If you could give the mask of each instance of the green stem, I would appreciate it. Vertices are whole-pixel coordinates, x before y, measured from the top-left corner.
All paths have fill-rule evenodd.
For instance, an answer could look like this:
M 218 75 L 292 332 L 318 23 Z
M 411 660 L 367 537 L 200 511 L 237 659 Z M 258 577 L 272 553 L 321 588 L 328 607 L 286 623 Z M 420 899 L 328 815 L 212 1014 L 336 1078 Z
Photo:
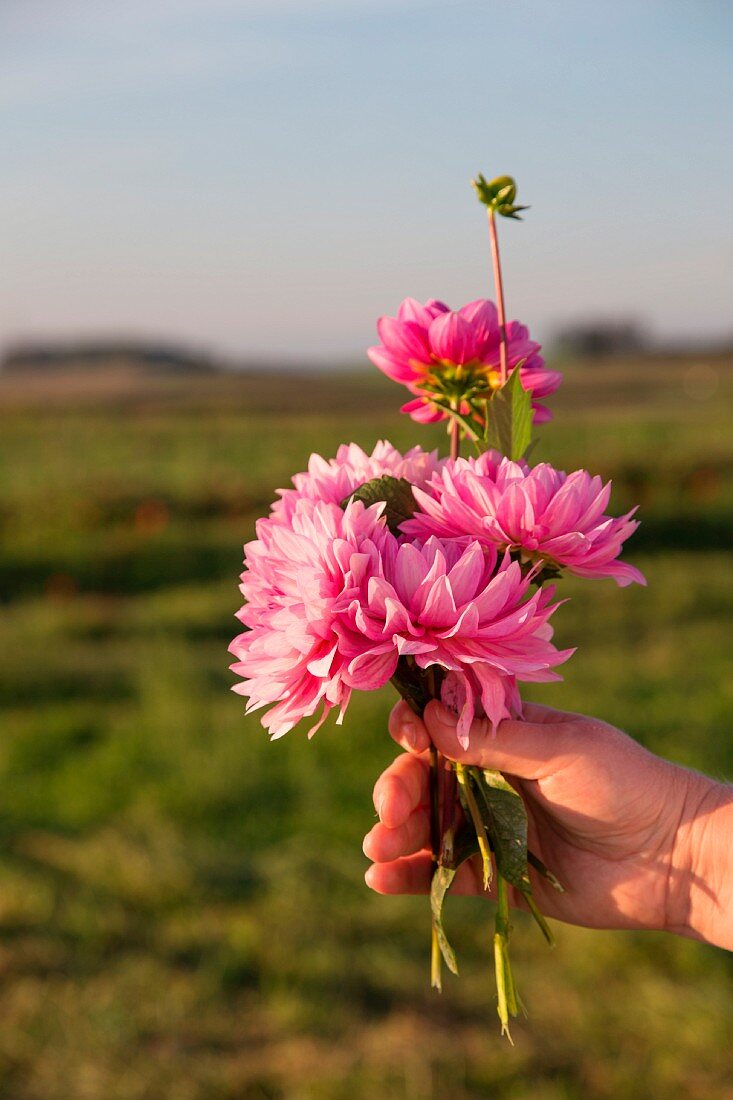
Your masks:
M 442 958 L 437 930 L 433 922 L 431 932 L 431 987 L 439 992 L 442 992 Z
M 490 850 L 483 821 L 470 784 L 469 775 L 463 764 L 456 762 L 455 767 L 458 780 L 473 824 L 475 829 L 483 866 L 483 889 L 488 889 L 492 876 L 492 868 Z
M 497 872 L 497 906 L 495 922 L 494 947 L 494 956 L 498 999 L 497 1010 L 500 1019 L 502 1032 L 512 1041 L 509 1026 L 509 1016 L 518 1016 L 518 1006 L 516 990 L 509 960 L 508 945 L 510 930 L 508 890 L 506 881 L 501 874 Z

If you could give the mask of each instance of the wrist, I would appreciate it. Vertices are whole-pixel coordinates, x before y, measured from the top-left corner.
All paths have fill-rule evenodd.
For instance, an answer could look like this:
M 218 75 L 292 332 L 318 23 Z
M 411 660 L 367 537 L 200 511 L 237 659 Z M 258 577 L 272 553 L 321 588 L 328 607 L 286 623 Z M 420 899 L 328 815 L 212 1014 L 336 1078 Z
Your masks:
M 685 936 L 733 950 L 733 798 L 733 786 L 719 783 L 697 773 L 688 772 L 687 788 L 672 855 L 668 893 L 667 930 Z

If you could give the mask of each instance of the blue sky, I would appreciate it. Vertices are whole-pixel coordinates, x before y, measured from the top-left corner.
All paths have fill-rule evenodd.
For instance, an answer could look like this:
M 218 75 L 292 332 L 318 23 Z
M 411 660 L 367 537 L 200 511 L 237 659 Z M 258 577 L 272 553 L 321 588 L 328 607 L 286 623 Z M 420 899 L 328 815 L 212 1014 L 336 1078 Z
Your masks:
M 453 0 L 129 0 L 123 5 L 65 0 L 4 0 L 0 7 L 0 120 L 3 142 L 0 302 L 0 344 L 24 336 L 132 334 L 184 340 L 234 356 L 357 357 L 373 338 L 375 316 L 394 311 L 403 296 L 440 297 L 455 305 L 492 292 L 485 221 L 468 184 L 475 172 L 516 175 L 522 201 L 532 205 L 523 223 L 501 223 L 508 310 L 545 341 L 564 323 L 586 317 L 638 316 L 659 336 L 712 337 L 733 333 L 733 7 L 728 0 L 580 2 L 576 0 Z

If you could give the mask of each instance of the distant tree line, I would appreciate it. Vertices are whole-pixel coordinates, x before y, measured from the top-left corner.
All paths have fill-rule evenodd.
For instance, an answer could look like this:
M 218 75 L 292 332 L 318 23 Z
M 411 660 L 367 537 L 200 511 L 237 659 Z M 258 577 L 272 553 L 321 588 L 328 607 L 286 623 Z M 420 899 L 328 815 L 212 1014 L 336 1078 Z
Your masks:
M 0 361 L 0 369 L 7 373 L 52 372 L 76 369 L 95 371 L 121 366 L 137 368 L 149 373 L 191 373 L 210 372 L 217 369 L 217 365 L 207 356 L 170 345 L 131 341 L 89 341 L 65 344 L 55 342 L 43 343 L 19 343 L 7 349 Z
M 636 322 L 624 320 L 618 321 L 598 321 L 575 324 L 559 331 L 556 336 L 554 346 L 561 354 L 586 358 L 602 358 L 620 355 L 629 355 L 640 354 L 650 350 L 650 342 L 646 331 Z

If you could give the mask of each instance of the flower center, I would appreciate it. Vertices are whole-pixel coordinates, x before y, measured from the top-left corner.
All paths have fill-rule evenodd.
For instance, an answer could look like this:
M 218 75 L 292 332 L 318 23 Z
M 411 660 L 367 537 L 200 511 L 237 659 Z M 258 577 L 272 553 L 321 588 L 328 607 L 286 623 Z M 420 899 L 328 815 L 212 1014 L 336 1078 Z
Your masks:
M 458 364 L 446 359 L 438 359 L 434 357 L 431 364 L 412 362 L 413 367 L 419 370 L 423 377 L 418 387 L 424 392 L 438 405 L 444 407 L 462 407 L 466 404 L 473 406 L 486 401 L 501 384 L 500 371 L 495 367 L 477 360 Z

